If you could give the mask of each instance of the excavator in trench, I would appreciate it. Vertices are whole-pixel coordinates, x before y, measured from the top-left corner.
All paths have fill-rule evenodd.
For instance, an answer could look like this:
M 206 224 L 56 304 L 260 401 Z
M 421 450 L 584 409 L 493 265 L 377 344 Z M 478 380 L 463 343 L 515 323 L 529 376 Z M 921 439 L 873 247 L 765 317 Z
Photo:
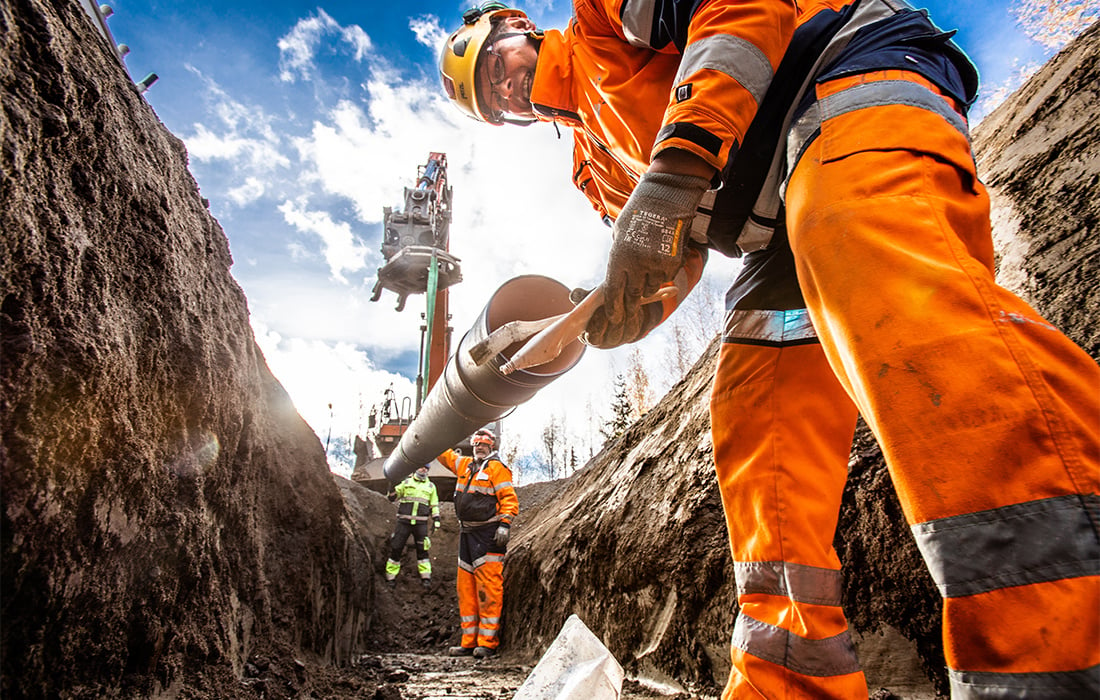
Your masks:
M 396 312 L 403 311 L 409 296 L 423 294 L 427 303 L 422 323 L 415 399 L 407 397 L 398 398 L 392 388 L 385 391 L 380 402 L 372 406 L 367 416 L 366 436 L 356 435 L 354 441 L 356 460 L 351 479 L 380 493 L 386 493 L 390 486 L 383 472 L 383 464 L 420 410 L 424 400 L 442 374 L 451 352 L 451 329 L 448 299 L 449 288 L 462 281 L 460 260 L 449 252 L 452 196 L 453 192 L 447 178 L 446 153 L 431 152 L 426 163 L 419 166 L 414 187 L 404 189 L 404 209 L 383 208 L 383 233 L 381 249 L 385 262 L 378 270 L 371 301 L 379 301 L 385 289 L 397 294 Z M 456 479 L 455 475 L 434 460 L 429 465 L 429 477 L 436 486 L 441 500 L 452 500 Z M 467 454 L 473 452 L 467 440 L 453 447 Z M 499 435 L 499 423 L 494 430 Z

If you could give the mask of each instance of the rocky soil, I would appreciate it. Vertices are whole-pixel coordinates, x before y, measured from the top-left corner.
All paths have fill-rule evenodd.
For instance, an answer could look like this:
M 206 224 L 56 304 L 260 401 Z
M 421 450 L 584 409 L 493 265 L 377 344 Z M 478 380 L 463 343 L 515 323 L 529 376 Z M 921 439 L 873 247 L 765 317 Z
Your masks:
M 435 583 L 425 594 L 414 579 L 410 549 L 400 584 L 392 592 L 380 583 L 394 509 L 385 498 L 328 472 L 322 447 L 268 370 L 249 328 L 247 302 L 231 275 L 227 238 L 209 212 L 187 167 L 187 154 L 136 91 L 77 3 L 66 0 L 10 0 L 0 5 L 0 513 L 0 695 L 7 697 L 341 698 L 510 697 L 571 613 L 578 614 L 629 671 L 626 698 L 653 697 L 657 684 L 688 698 L 714 695 L 728 671 L 726 646 L 736 608 L 721 509 L 712 473 L 706 401 L 713 348 L 661 404 L 568 481 L 525 487 L 507 566 L 502 655 L 491 660 L 449 659 L 441 653 L 457 639 L 454 568 L 457 533 L 449 503 L 433 548 Z M 1100 28 L 1094 27 L 981 124 L 974 137 L 980 172 L 993 188 L 1001 280 L 1031 301 L 1096 357 L 1100 357 L 1098 247 Z M 837 542 L 847 573 L 845 602 L 875 697 L 925 698 L 945 691 L 937 596 L 919 559 L 874 440 L 862 429 L 855 443 Z

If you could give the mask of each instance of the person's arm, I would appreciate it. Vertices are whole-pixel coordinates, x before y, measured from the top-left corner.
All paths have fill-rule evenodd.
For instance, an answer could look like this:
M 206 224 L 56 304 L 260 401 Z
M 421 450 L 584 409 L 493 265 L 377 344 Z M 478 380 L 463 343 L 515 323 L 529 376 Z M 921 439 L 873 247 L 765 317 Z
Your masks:
M 497 513 L 500 519 L 494 537 L 494 541 L 497 546 L 502 548 L 506 547 L 510 539 L 512 520 L 518 513 L 518 499 L 511 481 L 512 477 L 511 470 L 500 461 L 494 460 L 492 464 L 494 468 L 490 476 L 497 499 Z
M 440 516 L 440 512 L 438 494 L 437 489 L 433 483 L 431 486 L 430 498 L 429 502 L 434 528 L 437 529 L 441 526 Z
M 721 0 L 699 3 L 641 3 L 628 0 L 590 0 L 602 4 L 607 22 L 618 23 L 628 50 L 647 47 L 661 53 L 681 53 L 679 69 L 653 148 L 651 162 L 616 219 L 604 284 L 606 323 L 611 332 L 598 346 L 611 347 L 636 340 L 647 319 L 640 301 L 673 279 L 684 263 L 695 211 L 706 190 L 716 184 L 716 175 L 734 156 L 792 36 L 796 17 L 795 3 L 772 0 L 745 0 L 737 3 Z
M 458 475 L 458 461 L 459 457 L 458 453 L 451 449 L 449 449 L 437 456 L 437 460 L 446 468 L 450 471 Z

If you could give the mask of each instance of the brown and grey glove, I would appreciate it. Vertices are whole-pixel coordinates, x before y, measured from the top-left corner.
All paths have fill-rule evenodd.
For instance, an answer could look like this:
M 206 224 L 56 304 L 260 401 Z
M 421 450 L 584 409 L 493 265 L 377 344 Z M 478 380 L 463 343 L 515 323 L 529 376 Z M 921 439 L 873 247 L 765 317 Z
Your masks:
M 663 304 L 659 302 L 652 302 L 641 306 L 641 314 L 635 314 L 627 319 L 628 323 L 612 324 L 608 322 L 605 305 L 598 307 L 593 313 L 587 324 L 582 340 L 585 344 L 603 349 L 610 349 L 639 340 L 660 323 L 664 312 Z M 592 290 L 581 288 L 574 288 L 570 294 L 570 301 L 575 305 L 579 304 Z
M 636 339 L 643 324 L 642 298 L 652 295 L 665 283 L 671 281 L 683 264 L 684 254 L 696 208 L 711 183 L 705 178 L 696 176 L 646 172 L 641 178 L 613 226 L 613 242 L 609 257 L 604 285 L 605 300 L 604 307 L 608 330 L 621 326 L 622 332 L 607 332 L 605 342 L 626 343 Z

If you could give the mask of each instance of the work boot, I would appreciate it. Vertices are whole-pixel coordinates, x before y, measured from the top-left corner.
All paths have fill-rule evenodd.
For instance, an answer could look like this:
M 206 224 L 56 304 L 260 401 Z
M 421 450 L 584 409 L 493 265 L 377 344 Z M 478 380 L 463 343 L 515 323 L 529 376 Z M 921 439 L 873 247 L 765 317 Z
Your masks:
M 485 659 L 494 656 L 497 651 L 493 648 L 480 646 L 473 650 L 473 654 L 475 658 L 481 659 Z
M 453 646 L 448 649 L 448 656 L 468 656 L 474 653 L 474 648 L 459 646 Z
M 431 588 L 431 580 L 429 579 L 421 579 L 421 583 L 422 587 L 426 590 Z
M 396 579 L 391 579 L 393 580 L 387 580 L 386 583 L 387 588 L 392 591 L 396 589 Z

